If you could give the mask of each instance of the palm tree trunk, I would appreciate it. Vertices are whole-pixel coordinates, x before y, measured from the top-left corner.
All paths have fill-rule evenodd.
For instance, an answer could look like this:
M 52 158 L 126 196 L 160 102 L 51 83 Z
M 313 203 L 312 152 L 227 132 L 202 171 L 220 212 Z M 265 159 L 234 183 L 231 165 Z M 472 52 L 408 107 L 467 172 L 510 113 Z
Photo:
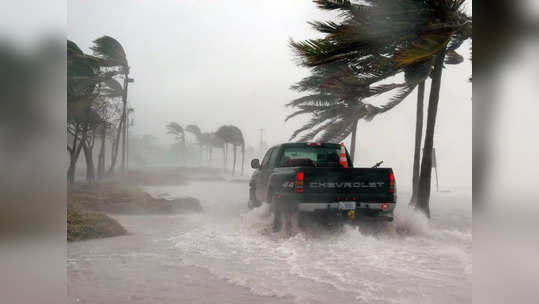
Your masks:
M 70 160 L 70 162 L 67 173 L 67 177 L 68 185 L 72 185 L 74 182 L 74 178 L 76 167 L 76 161 L 75 157 L 72 156 Z
M 416 119 L 415 139 L 414 154 L 413 172 L 412 183 L 413 183 L 412 196 L 409 204 L 413 206 L 416 203 L 419 183 L 420 166 L 421 150 L 422 137 L 423 123 L 424 93 L 425 87 L 425 81 L 423 80 L 418 86 L 417 98 Z
M 236 163 L 237 155 L 236 157 L 237 151 L 237 146 L 234 142 L 233 147 L 233 162 L 232 175 L 236 174 L 235 173 Z
M 430 206 L 429 208 L 432 164 L 432 155 L 433 141 L 439 97 L 441 86 L 441 80 L 443 64 L 445 56 L 445 49 L 437 57 L 432 77 L 427 116 L 427 122 L 425 139 L 422 159 L 420 171 L 420 177 L 418 189 L 418 198 L 416 208 L 430 218 Z
M 223 145 L 223 159 L 224 163 L 223 168 L 225 168 L 226 170 L 227 156 L 227 145 L 225 142 Z
M 82 130 L 82 137 L 79 141 L 79 143 L 77 147 L 73 146 L 73 152 L 72 156 L 70 160 L 70 165 L 68 169 L 68 180 L 69 184 L 73 184 L 75 180 L 76 164 L 80 155 L 80 153 L 82 149 L 87 138 L 87 133 L 88 131 L 85 125 Z M 74 145 L 76 142 L 76 137 L 74 140 Z M 77 132 L 75 136 L 77 136 L 79 132 Z
M 86 182 L 91 183 L 95 181 L 95 169 L 93 159 L 93 147 L 90 145 L 83 144 L 84 156 L 85 156 L 86 164 Z
M 105 156 L 106 146 L 105 148 L 106 142 L 106 129 L 107 131 L 105 124 L 103 124 L 101 130 L 101 141 L 100 152 L 98 156 L 98 161 L 97 174 L 99 179 L 103 179 L 105 172 Z
M 93 159 L 93 153 L 96 135 L 96 128 L 94 127 L 91 131 L 92 133 L 91 138 L 90 136 L 89 141 L 85 141 L 82 143 L 86 162 L 86 181 L 90 183 L 94 182 L 95 180 L 95 167 Z
M 126 142 L 124 147 L 125 149 L 125 170 L 128 171 L 129 169 L 129 117 L 128 119 L 129 112 L 127 112 L 126 114 L 126 118 L 125 135 L 124 133 L 125 138 L 125 142 Z
M 351 143 L 350 152 L 351 155 L 350 155 L 352 163 L 352 165 L 354 164 L 356 144 L 356 138 L 358 121 L 357 119 L 353 124 L 352 131 Z
M 79 146 L 77 146 L 77 140 L 79 132 L 79 128 L 80 124 L 76 124 L 75 129 L 75 131 L 73 135 L 73 141 L 70 149 L 69 145 L 67 148 L 70 154 L 70 161 L 69 166 L 67 172 L 67 179 L 68 185 L 70 185 L 74 183 L 74 177 L 76 168 L 76 164 L 78 157 L 78 153 L 80 153 L 80 143 L 79 141 Z
M 123 109 L 122 112 L 122 119 L 124 122 L 121 132 L 122 132 L 122 148 L 121 169 L 122 173 L 125 173 L 126 167 L 126 153 L 127 127 L 128 123 L 127 118 L 127 103 L 128 81 L 128 74 L 124 74 L 124 90 L 122 96 Z
M 123 127 L 124 119 L 123 121 L 124 116 L 122 116 L 120 122 L 116 131 L 117 131 L 115 139 L 113 143 L 113 145 L 111 153 L 111 164 L 107 174 L 110 175 L 114 172 L 115 167 L 117 159 L 119 148 L 120 139 L 121 133 Z
M 79 145 L 71 154 L 70 160 L 70 164 L 68 168 L 67 175 L 68 185 L 72 185 L 74 183 L 75 179 L 76 165 L 81 151 L 82 145 L 80 142 Z

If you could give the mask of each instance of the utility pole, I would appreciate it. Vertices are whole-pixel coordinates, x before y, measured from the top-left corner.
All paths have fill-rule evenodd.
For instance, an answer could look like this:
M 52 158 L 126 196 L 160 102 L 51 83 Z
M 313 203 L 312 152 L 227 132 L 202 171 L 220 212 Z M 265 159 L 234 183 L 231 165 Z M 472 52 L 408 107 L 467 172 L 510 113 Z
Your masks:
M 127 111 L 126 116 L 127 114 L 126 121 L 126 131 L 125 129 L 126 135 L 126 144 L 125 149 L 126 147 L 125 157 L 126 167 L 126 171 L 128 171 L 129 163 L 129 113 L 130 113 L 132 109 L 129 108 L 129 106 L 127 106 Z
M 134 82 L 134 78 L 129 78 L 129 66 L 126 69 L 124 80 L 124 90 L 122 98 L 123 106 L 123 120 L 124 122 L 122 132 L 122 153 L 121 170 L 124 175 L 127 168 L 127 153 L 126 146 L 127 142 L 128 118 L 127 100 L 128 90 L 128 83 Z
M 127 105 L 128 85 L 128 81 L 129 67 L 126 67 L 126 69 L 124 77 L 124 89 L 122 97 L 122 103 L 123 108 L 122 113 L 122 117 L 123 123 L 121 132 L 122 134 L 122 149 L 121 170 L 122 174 L 125 174 L 126 168 L 125 158 L 126 154 L 125 145 L 126 147 L 126 136 L 127 126 L 126 128 L 127 122 Z

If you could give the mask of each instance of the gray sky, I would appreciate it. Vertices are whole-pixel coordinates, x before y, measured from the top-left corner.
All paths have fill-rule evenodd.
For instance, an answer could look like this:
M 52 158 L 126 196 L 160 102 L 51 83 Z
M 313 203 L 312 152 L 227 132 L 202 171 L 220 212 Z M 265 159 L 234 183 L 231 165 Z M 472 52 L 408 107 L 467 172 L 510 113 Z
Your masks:
M 222 124 L 235 124 L 243 130 L 248 145 L 258 146 L 260 128 L 264 128 L 267 141 L 272 144 L 286 141 L 294 130 L 309 118 L 304 116 L 285 123 L 283 118 L 292 111 L 283 105 L 299 95 L 288 88 L 310 72 L 296 65 L 288 42 L 291 37 L 297 40 L 315 37 L 315 33 L 306 22 L 312 20 L 327 20 L 328 15 L 319 11 L 311 1 L 242 1 L 238 0 L 220 1 L 201 0 L 125 1 L 68 1 L 68 37 L 86 51 L 93 39 L 106 34 L 118 39 L 126 50 L 135 83 L 130 86 L 129 102 L 135 109 L 135 125 L 133 132 L 140 134 L 151 134 L 160 138 L 164 144 L 172 140 L 165 135 L 165 123 L 176 121 L 182 125 L 197 124 L 204 131 L 214 131 Z M 467 60 L 462 64 L 444 69 L 435 140 L 442 184 L 460 186 L 471 185 L 472 117 L 472 85 L 468 81 L 472 71 L 471 62 Z M 369 165 L 379 160 L 385 160 L 385 165 L 394 167 L 406 185 L 411 174 L 415 117 L 415 92 L 398 107 L 368 123 L 360 122 L 358 133 L 359 165 Z M 468 59 L 469 44 L 461 47 L 461 53 Z M 381 96 L 375 103 L 383 102 L 389 97 Z

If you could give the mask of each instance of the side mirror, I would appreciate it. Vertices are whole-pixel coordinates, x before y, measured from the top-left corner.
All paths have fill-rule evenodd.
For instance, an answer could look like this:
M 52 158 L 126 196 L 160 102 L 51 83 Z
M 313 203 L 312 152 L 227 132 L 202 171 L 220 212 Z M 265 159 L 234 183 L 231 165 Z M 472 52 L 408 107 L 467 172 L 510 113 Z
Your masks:
M 251 167 L 254 169 L 260 169 L 261 166 L 260 163 L 259 159 L 252 159 L 251 162 Z

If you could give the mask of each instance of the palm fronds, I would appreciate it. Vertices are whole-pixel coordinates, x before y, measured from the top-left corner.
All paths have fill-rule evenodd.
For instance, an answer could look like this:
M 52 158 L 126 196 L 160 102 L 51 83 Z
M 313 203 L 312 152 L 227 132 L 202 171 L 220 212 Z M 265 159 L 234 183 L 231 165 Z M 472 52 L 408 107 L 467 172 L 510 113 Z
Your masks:
M 124 91 L 122 86 L 116 79 L 112 78 L 106 78 L 104 81 L 105 86 L 101 89 L 101 93 L 104 97 L 111 98 L 115 98 L 120 97 L 122 96 Z
M 169 134 L 179 137 L 184 135 L 184 130 L 182 126 L 175 122 L 171 122 L 166 125 L 167 134 Z
M 451 37 L 451 32 L 437 32 L 420 36 L 418 39 L 413 41 L 410 46 L 397 50 L 392 58 L 395 61 L 402 66 L 404 66 L 431 59 L 445 48 Z
M 460 9 L 464 0 L 398 0 L 366 0 L 362 2 L 356 2 L 345 0 L 314 0 L 315 5 L 324 10 L 336 10 L 341 12 L 342 21 L 313 21 L 308 23 L 325 37 L 300 41 L 289 40 L 300 65 L 311 68 L 312 73 L 291 87 L 292 89 L 306 94 L 289 102 L 287 106 L 296 108 L 285 120 L 304 114 L 311 114 L 312 118 L 305 125 L 294 132 L 291 139 L 305 133 L 300 139 L 311 139 L 319 135 L 324 140 L 340 140 L 349 135 L 354 122 L 359 119 L 372 120 L 376 115 L 389 111 L 398 105 L 423 81 L 430 75 L 434 59 L 440 52 L 447 51 L 446 64 L 457 64 L 462 62 L 462 58 L 456 51 L 464 40 L 471 38 L 471 20 Z M 372 106 L 365 99 L 395 91 L 386 103 L 380 106 Z M 384 80 L 403 73 L 405 81 L 400 83 L 379 84 Z
M 94 45 L 90 48 L 94 53 L 95 55 L 100 57 L 105 60 L 106 64 L 109 66 L 120 66 L 127 67 L 128 65 L 127 57 L 122 45 L 115 39 L 109 36 L 103 36 L 93 41 Z
M 350 0 L 314 0 L 313 2 L 317 4 L 320 9 L 329 10 L 335 10 L 339 9 L 340 10 L 344 10 L 351 9 L 352 5 Z
M 189 132 L 196 136 L 198 138 L 200 137 L 202 133 L 200 128 L 196 125 L 192 124 L 186 126 L 185 131 Z
M 462 63 L 464 61 L 464 57 L 455 51 L 454 50 L 452 51 L 448 51 L 444 60 L 445 63 L 454 65 Z

